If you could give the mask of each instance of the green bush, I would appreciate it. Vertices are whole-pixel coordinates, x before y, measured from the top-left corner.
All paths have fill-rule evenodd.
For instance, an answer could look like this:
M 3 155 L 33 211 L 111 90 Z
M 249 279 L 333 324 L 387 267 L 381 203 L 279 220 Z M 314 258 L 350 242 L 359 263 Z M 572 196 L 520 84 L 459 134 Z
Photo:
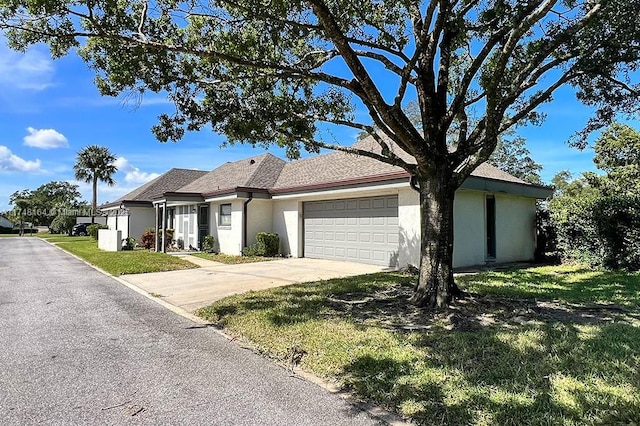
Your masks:
M 134 249 L 136 242 L 135 238 L 131 237 L 130 237 L 123 239 L 123 244 L 122 249 L 125 251 L 131 251 Z
M 260 256 L 273 257 L 279 254 L 280 242 L 278 233 L 273 233 L 259 232 L 256 236 L 258 255 Z
M 76 222 L 76 218 L 72 216 L 64 215 L 57 215 L 51 223 L 50 228 L 53 232 L 63 234 L 71 234 L 72 229 Z
M 585 262 L 595 266 L 602 266 L 613 269 L 640 270 L 640 196 L 617 195 L 616 196 L 600 197 L 572 198 L 565 197 L 561 200 L 554 200 L 550 203 L 549 207 L 554 224 L 557 231 L 558 243 L 558 248 L 563 258 Z
M 98 238 L 98 230 L 103 229 L 109 229 L 108 226 L 100 224 L 94 224 L 87 226 L 87 233 L 95 240 L 99 239 Z
M 601 245 L 602 262 L 605 267 L 613 269 L 640 270 L 640 196 L 616 195 L 612 196 L 599 198 L 594 204 L 592 215 L 599 241 Z
M 209 235 L 205 236 L 203 241 L 202 244 L 202 251 L 208 253 L 214 253 L 215 249 L 215 239 L 212 235 Z
M 257 243 L 247 247 L 242 250 L 242 254 L 245 256 L 255 256 L 274 257 L 279 254 L 280 241 L 278 233 L 271 233 L 261 232 L 257 234 L 256 239 Z

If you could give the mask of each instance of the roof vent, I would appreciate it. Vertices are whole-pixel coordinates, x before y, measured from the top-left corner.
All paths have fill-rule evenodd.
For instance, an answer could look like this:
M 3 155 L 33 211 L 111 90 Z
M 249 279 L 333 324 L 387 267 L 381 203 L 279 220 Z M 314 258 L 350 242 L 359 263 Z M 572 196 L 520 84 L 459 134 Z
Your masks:
M 249 163 L 251 164 L 249 165 L 251 165 L 255 164 L 255 160 L 253 159 L 251 159 Z

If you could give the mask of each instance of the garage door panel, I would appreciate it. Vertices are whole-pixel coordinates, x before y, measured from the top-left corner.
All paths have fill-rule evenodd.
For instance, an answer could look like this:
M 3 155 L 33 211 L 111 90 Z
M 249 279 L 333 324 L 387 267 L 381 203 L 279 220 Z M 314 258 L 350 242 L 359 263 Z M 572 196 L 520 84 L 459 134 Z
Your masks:
M 305 248 L 305 256 L 310 257 L 355 261 L 378 264 L 389 266 L 397 258 L 398 246 L 398 219 L 397 196 L 385 196 L 356 199 L 309 202 L 304 204 Z

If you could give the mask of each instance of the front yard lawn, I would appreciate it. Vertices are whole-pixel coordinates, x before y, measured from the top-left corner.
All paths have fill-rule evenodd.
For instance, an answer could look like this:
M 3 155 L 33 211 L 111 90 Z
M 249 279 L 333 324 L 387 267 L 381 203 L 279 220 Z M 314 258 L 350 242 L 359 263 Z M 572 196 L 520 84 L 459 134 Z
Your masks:
M 107 252 L 98 249 L 97 242 L 90 237 L 71 237 L 59 235 L 45 239 L 56 244 L 61 248 L 75 255 L 113 275 L 131 274 L 179 270 L 197 268 L 198 266 L 183 259 L 170 255 L 142 250 L 114 252 Z
M 421 424 L 513 424 L 637 424 L 640 412 L 640 274 L 597 272 L 576 266 L 530 268 L 518 271 L 490 272 L 458 278 L 459 283 L 472 294 L 448 311 L 434 314 L 408 305 L 406 301 L 413 289 L 414 277 L 395 273 L 371 275 L 296 285 L 233 296 L 198 311 L 199 315 L 224 327 L 227 332 L 248 342 L 265 354 L 286 364 L 298 357 L 303 368 L 323 377 L 333 379 L 362 398 L 383 406 Z
M 204 259 L 219 262 L 226 264 L 236 264 L 251 263 L 269 261 L 278 259 L 282 259 L 278 257 L 245 256 L 230 255 L 219 253 L 195 253 L 192 255 Z

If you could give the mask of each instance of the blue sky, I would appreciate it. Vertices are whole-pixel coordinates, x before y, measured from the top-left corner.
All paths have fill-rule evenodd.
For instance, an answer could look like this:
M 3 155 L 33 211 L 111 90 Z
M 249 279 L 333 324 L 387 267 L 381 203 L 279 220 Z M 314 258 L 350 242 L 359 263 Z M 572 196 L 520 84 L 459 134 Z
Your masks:
M 93 74 L 81 60 L 72 55 L 56 61 L 51 60 L 45 48 L 35 47 L 24 54 L 10 51 L 0 40 L 0 211 L 9 210 L 8 198 L 15 190 L 34 189 L 43 184 L 54 180 L 75 182 L 72 169 L 77 151 L 86 145 L 95 144 L 106 146 L 118 157 L 119 172 L 115 176 L 117 183 L 115 187 L 99 186 L 99 203 L 113 200 L 173 167 L 210 170 L 223 163 L 262 153 L 262 150 L 240 145 L 224 148 L 219 147 L 224 137 L 208 131 L 190 133 L 180 142 L 163 144 L 156 140 L 150 130 L 160 113 L 172 111 L 172 105 L 163 97 L 153 94 L 146 95 L 137 107 L 135 101 L 100 96 L 93 83 Z M 579 151 L 566 145 L 568 138 L 585 124 L 591 110 L 577 103 L 571 89 L 564 89 L 555 96 L 555 101 L 540 109 L 549 116 L 542 126 L 518 129 L 518 134 L 526 138 L 532 157 L 544 167 L 542 177 L 547 183 L 560 170 L 569 170 L 575 173 L 594 169 L 591 150 Z M 348 145 L 355 139 L 356 132 L 351 129 L 337 135 L 341 144 Z M 78 183 L 85 199 L 90 200 L 91 195 L 89 185 Z M 274 147 L 271 152 L 284 158 L 284 152 Z

